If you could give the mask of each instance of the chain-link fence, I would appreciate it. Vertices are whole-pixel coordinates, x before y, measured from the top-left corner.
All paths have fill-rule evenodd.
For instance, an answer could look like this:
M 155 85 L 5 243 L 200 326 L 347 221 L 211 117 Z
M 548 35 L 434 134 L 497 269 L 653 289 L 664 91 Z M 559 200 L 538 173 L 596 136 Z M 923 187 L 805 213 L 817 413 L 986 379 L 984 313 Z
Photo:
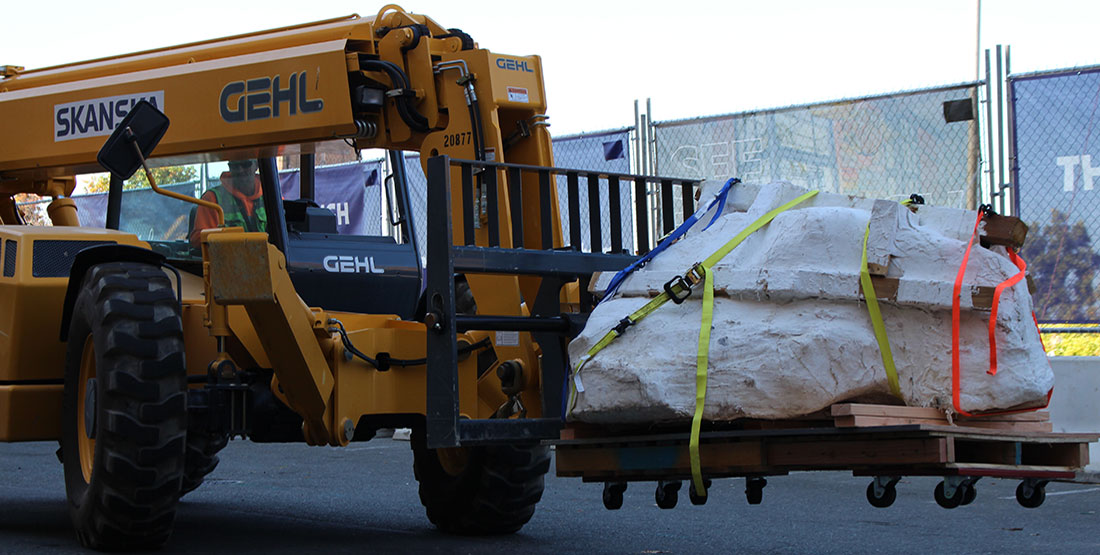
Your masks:
M 784 180 L 813 189 L 877 198 L 904 199 L 917 192 L 930 204 L 974 208 L 977 196 L 979 146 L 976 110 L 978 82 L 823 103 L 684 120 L 655 122 L 653 136 L 656 174 L 680 177 L 723 180 L 736 176 L 749 183 Z
M 1100 265 L 1100 253 L 1094 242 L 1100 235 L 1100 189 L 1096 180 L 1100 174 L 1100 66 L 1008 76 L 1009 140 L 1012 180 L 1015 188 L 1016 212 L 1030 227 L 1028 237 L 1022 252 L 1036 287 L 1034 298 L 1037 316 L 1041 322 L 1091 323 L 1100 321 L 1100 291 L 1097 287 L 1097 269 Z
M 622 174 L 630 173 L 630 128 L 558 137 L 553 140 L 555 167 Z M 619 189 L 620 203 L 621 238 L 623 246 L 632 244 L 634 233 L 632 218 L 631 186 L 624 186 Z M 581 186 L 578 190 L 580 213 L 582 251 L 591 251 L 589 222 L 591 222 L 587 187 Z M 598 186 L 601 212 L 598 219 L 602 222 L 610 222 L 608 195 L 609 183 L 601 179 Z M 566 177 L 559 174 L 556 178 L 560 214 L 568 214 L 568 197 Z M 601 245 L 611 245 L 610 227 L 604 224 L 600 229 L 602 237 Z M 562 236 L 567 238 L 570 234 L 568 218 L 562 217 Z

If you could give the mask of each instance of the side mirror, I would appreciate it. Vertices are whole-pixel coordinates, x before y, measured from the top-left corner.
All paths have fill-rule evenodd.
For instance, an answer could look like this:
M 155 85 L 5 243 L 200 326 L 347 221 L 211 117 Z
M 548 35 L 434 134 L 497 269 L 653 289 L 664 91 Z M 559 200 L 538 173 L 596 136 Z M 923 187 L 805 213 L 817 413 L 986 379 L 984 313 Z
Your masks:
M 170 123 L 167 116 L 147 101 L 143 100 L 133 106 L 127 115 L 119 124 L 100 150 L 97 156 L 99 164 L 122 180 L 129 179 L 144 164 L 144 159 L 150 155 L 168 129 Z M 138 148 L 134 148 L 135 143 Z

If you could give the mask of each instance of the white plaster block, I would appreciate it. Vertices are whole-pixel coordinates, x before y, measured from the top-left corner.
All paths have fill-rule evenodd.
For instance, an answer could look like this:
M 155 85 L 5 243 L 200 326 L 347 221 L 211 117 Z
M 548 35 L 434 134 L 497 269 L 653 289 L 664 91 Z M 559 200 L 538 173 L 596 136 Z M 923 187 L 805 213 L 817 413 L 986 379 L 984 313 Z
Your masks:
M 895 301 L 879 300 L 906 405 L 951 409 L 951 301 L 953 285 L 976 214 L 972 211 L 924 206 L 915 211 L 846 195 L 824 193 L 778 216 L 713 267 L 716 296 L 709 354 L 706 419 L 787 418 L 807 414 L 844 400 L 889 401 L 887 379 L 867 309 L 858 291 L 863 234 L 874 214 L 868 245 L 879 261 L 888 262 L 888 277 L 900 279 Z M 702 300 L 701 284 L 684 304 L 667 303 L 586 362 L 580 376 L 585 392 L 577 393 L 568 418 L 597 424 L 690 420 L 695 407 L 695 369 Z M 1031 316 L 1032 304 L 1024 282 L 1006 290 L 1001 299 L 997 328 L 999 373 L 989 376 L 988 310 L 974 310 L 969 293 L 976 286 L 993 287 L 1018 272 L 1002 248 L 984 249 L 975 241 L 964 282 L 961 324 L 962 409 L 973 412 L 1041 402 L 1053 384 L 1053 376 Z M 708 231 L 702 231 L 712 215 L 707 214 L 677 243 L 625 280 L 614 297 L 598 304 L 583 332 L 568 347 L 573 364 L 623 318 L 649 301 L 672 276 L 686 272 L 762 215 L 806 191 L 787 182 L 764 185 L 735 185 L 722 215 Z M 717 188 L 709 183 L 700 202 L 708 202 Z

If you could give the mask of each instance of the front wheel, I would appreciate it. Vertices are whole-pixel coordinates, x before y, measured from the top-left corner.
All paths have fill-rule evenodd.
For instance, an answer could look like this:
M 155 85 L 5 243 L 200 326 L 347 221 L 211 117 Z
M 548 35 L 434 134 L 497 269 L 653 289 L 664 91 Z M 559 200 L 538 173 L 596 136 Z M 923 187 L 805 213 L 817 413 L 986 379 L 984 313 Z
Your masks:
M 185 469 L 181 489 L 181 497 L 198 488 L 204 481 L 205 477 L 211 473 L 216 468 L 220 461 L 218 454 L 229 443 L 229 435 L 222 433 L 189 430 L 187 435 Z
M 531 519 L 544 490 L 544 476 L 549 469 L 550 457 L 548 447 L 541 445 L 500 445 L 481 447 L 443 449 L 426 449 L 422 430 L 416 429 L 413 436 L 414 472 L 419 484 L 419 495 L 430 521 L 445 532 L 466 535 L 485 535 L 513 533 L 521 528 Z
M 169 538 L 177 504 L 184 467 L 186 435 L 186 381 L 182 328 L 177 300 L 169 281 L 159 267 L 139 263 L 115 262 L 96 265 L 87 272 L 74 307 L 67 347 L 63 409 L 62 456 L 70 516 L 83 545 L 97 550 L 157 548 Z

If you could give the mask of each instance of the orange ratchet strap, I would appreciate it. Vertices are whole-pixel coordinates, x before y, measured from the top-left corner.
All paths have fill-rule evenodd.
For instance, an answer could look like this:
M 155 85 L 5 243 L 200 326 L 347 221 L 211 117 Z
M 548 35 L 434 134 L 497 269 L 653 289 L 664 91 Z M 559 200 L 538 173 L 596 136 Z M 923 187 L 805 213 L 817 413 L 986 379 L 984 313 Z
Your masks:
M 952 401 L 956 413 L 965 416 L 977 416 L 1010 414 L 1044 409 L 1048 406 L 1053 390 L 1048 391 L 1046 402 L 1043 406 L 1021 409 L 985 412 L 975 414 L 962 410 L 960 402 L 960 310 L 960 297 L 967 264 L 974 240 L 981 222 L 985 214 L 985 206 L 979 209 L 974 228 L 969 240 L 954 284 L 952 304 Z M 1009 258 L 1020 271 L 1008 279 L 1000 283 L 995 289 L 989 323 L 990 353 L 990 367 L 986 372 L 994 376 L 997 371 L 995 332 L 1000 296 L 1005 289 L 1014 285 L 1024 278 L 1026 270 L 1026 262 L 1008 247 Z M 1037 319 L 1036 328 L 1038 333 Z
M 995 333 L 1000 297 L 1004 290 L 1020 282 L 1025 277 L 1027 265 L 1025 261 L 1015 253 L 1014 249 L 1007 247 L 1010 260 L 1019 268 L 1019 272 L 996 286 L 992 303 L 988 329 L 990 349 L 990 369 L 986 372 L 992 375 L 996 375 L 997 371 L 997 354 Z

